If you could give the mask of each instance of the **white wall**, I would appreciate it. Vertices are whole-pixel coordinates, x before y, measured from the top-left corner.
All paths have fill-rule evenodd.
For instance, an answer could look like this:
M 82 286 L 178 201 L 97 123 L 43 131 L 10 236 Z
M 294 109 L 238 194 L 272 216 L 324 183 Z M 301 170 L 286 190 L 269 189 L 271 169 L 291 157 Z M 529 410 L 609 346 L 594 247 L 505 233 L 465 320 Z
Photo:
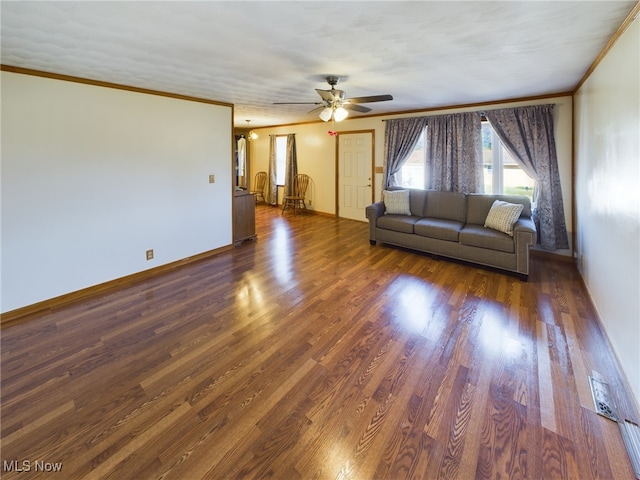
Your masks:
M 457 112 L 483 110 L 479 107 L 465 109 L 455 108 L 427 113 L 416 113 L 401 115 L 348 119 L 339 123 L 326 123 L 322 122 L 260 129 L 255 130 L 260 136 L 258 140 L 251 142 L 251 174 L 261 171 L 268 171 L 269 145 L 269 135 L 295 133 L 298 157 L 298 172 L 310 175 L 315 189 L 307 197 L 312 199 L 311 208 L 321 212 L 335 214 L 336 190 L 336 138 L 327 134 L 330 129 L 340 132 L 363 130 L 374 130 L 375 140 L 374 153 L 376 166 L 382 166 L 384 155 L 384 119 L 423 115 L 437 115 Z M 487 106 L 486 109 L 504 108 L 527 105 L 556 103 L 554 111 L 556 145 L 563 195 L 565 216 L 567 228 L 571 230 L 572 215 L 571 202 L 572 197 L 571 182 L 572 169 L 571 165 L 572 133 L 572 96 L 564 96 L 525 102 L 506 102 L 502 104 Z M 374 199 L 381 199 L 382 181 L 382 174 L 376 174 L 374 184 Z M 570 250 L 556 252 L 559 254 L 570 255 Z M 571 231 L 568 233 L 571 242 Z M 375 109 L 375 104 L 370 105 Z
M 232 155 L 231 150 L 232 106 L 215 105 L 6 72 L 1 72 L 2 111 L 2 179 L 1 264 L 2 280 L 1 312 L 5 312 L 231 244 Z M 154 248 L 155 258 L 147 262 L 144 252 Z M 217 176 L 214 184 L 207 183 L 209 174 Z
M 634 392 L 636 399 L 640 399 L 640 19 L 636 20 L 619 39 L 575 95 L 576 181 L 577 241 L 576 250 L 582 275 L 610 340 Z

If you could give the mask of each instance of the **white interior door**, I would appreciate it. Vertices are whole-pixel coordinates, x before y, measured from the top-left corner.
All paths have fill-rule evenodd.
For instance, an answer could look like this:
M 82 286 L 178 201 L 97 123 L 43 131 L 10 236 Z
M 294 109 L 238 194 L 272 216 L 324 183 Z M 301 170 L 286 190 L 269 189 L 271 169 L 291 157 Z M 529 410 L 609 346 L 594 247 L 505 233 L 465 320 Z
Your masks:
M 361 221 L 366 221 L 365 208 L 373 201 L 373 181 L 372 168 L 373 164 L 372 133 L 368 132 L 339 134 L 338 161 L 338 216 Z

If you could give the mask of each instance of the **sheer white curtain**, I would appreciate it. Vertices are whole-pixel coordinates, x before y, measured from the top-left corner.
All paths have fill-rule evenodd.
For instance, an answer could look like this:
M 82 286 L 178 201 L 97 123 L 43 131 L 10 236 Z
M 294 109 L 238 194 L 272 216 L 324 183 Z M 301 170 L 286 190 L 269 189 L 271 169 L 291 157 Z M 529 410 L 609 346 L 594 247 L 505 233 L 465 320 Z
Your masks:
M 237 186 L 245 188 L 247 186 L 246 171 L 246 140 L 244 137 L 240 137 L 237 141 L 237 157 L 236 168 Z

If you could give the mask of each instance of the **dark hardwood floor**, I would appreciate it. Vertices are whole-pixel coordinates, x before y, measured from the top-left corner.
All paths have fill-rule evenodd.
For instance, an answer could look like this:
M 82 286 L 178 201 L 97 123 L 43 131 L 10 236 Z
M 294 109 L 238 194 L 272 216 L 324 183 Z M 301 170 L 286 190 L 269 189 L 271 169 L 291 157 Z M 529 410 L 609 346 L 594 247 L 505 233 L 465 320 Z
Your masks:
M 384 246 L 369 246 L 367 224 L 314 214 L 280 215 L 280 209 L 260 206 L 257 213 L 257 241 L 115 292 L 38 315 L 1 331 L 1 444 L 2 478 L 217 479 L 237 478 L 320 479 L 633 479 L 633 473 L 616 423 L 595 414 L 587 377 L 595 371 L 607 379 L 618 399 L 621 416 L 639 421 L 573 264 L 534 257 L 529 283 L 501 273 Z

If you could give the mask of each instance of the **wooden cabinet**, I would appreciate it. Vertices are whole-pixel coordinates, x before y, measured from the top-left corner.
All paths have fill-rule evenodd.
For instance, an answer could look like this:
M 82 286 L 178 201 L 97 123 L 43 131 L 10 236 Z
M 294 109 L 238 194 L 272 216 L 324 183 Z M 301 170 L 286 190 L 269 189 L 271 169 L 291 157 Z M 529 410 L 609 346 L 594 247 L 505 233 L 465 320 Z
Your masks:
M 239 246 L 245 240 L 256 238 L 255 227 L 255 196 L 246 190 L 239 190 L 234 192 L 233 213 L 233 235 L 234 245 Z

